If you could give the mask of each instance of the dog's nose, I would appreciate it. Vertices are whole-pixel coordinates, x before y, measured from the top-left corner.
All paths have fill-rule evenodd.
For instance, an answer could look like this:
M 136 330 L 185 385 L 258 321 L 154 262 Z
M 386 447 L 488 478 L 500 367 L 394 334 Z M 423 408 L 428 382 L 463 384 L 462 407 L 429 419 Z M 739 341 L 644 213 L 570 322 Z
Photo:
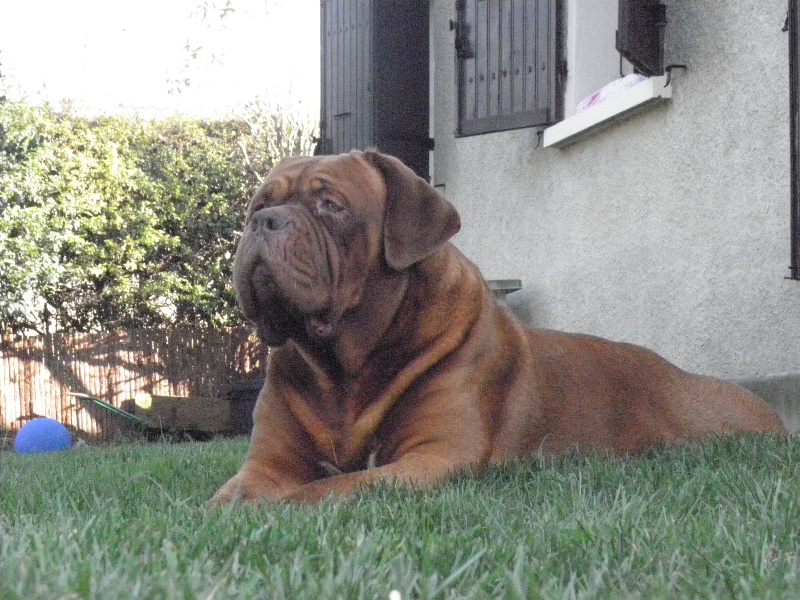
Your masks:
M 251 227 L 253 231 L 261 230 L 274 231 L 281 231 L 286 229 L 293 225 L 293 220 L 287 212 L 276 207 L 277 208 L 265 208 L 258 211 L 251 216 Z

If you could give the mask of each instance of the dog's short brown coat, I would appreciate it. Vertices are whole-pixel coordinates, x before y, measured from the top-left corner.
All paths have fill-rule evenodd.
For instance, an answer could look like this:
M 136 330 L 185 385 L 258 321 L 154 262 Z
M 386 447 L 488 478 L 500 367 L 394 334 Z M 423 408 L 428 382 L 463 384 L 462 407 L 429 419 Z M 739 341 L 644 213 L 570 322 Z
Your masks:
M 318 500 L 329 494 L 348 494 L 371 480 L 392 480 L 419 487 L 433 485 L 454 471 L 537 452 L 556 453 L 571 449 L 633 454 L 653 445 L 694 441 L 708 436 L 741 432 L 786 433 L 780 419 L 760 398 L 728 382 L 684 372 L 645 348 L 589 336 L 526 328 L 494 299 L 477 269 L 448 241 L 461 224 L 451 204 L 397 159 L 371 151 L 336 156 L 286 159 L 275 168 L 252 199 L 234 265 L 234 283 L 241 308 L 270 347 L 267 382 L 256 403 L 250 448 L 241 470 L 216 493 L 211 504 L 235 500 Z

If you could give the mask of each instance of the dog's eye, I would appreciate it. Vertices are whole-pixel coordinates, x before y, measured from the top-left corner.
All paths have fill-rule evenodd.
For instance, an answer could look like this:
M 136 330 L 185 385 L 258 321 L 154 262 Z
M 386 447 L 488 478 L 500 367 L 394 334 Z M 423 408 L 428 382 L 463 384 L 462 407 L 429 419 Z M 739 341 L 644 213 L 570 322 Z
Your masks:
M 344 206 L 337 201 L 329 197 L 326 197 L 321 199 L 318 206 L 321 212 L 332 213 L 338 213 L 344 210 Z

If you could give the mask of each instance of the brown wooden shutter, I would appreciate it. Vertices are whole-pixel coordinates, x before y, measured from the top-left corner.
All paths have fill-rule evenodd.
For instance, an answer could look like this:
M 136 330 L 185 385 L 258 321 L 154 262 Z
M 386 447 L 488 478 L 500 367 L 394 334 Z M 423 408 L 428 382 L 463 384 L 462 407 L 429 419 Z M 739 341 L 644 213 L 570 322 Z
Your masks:
M 459 112 L 458 134 L 463 136 L 525 127 L 546 126 L 558 120 L 560 95 L 558 91 L 558 44 L 559 36 L 557 0 L 457 0 L 457 19 L 454 25 L 458 76 Z
M 619 20 L 616 38 L 616 48 L 635 68 L 640 73 L 647 76 L 653 76 L 662 74 L 664 69 L 663 61 L 664 29 L 666 25 L 666 7 L 657 0 L 619 0 Z
M 316 154 L 336 154 L 355 149 L 375 148 L 398 157 L 423 177 L 428 177 L 429 151 L 433 145 L 429 137 L 429 3 L 425 0 L 321 0 L 321 109 L 320 138 Z

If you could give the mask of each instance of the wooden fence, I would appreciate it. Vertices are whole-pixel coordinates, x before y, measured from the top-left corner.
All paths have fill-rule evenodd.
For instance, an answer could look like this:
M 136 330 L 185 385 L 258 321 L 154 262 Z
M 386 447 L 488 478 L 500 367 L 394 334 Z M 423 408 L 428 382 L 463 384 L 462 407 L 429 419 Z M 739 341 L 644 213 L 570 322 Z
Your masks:
M 223 401 L 233 382 L 263 376 L 266 351 L 249 329 L 209 330 L 181 328 L 168 330 L 134 330 L 95 334 L 58 334 L 34 337 L 0 336 L 0 431 L 13 432 L 33 418 L 43 416 L 59 420 L 78 436 L 88 439 L 110 441 L 119 435 L 119 418 L 89 401 L 67 394 L 77 392 L 97 397 L 117 407 L 143 393 L 155 395 L 218 398 Z

